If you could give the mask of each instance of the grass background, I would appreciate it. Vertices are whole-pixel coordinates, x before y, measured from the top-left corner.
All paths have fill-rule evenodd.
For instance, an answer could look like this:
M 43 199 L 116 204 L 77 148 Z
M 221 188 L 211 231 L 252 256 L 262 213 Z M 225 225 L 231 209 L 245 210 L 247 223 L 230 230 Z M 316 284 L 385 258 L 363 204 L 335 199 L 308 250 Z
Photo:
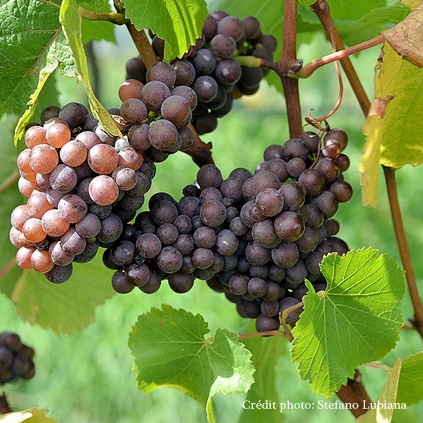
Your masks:
M 188 294 L 178 295 L 169 290 L 165 283 L 157 294 L 149 296 L 136 291 L 126 295 L 118 295 L 97 309 L 95 323 L 75 335 L 58 335 L 18 319 L 13 305 L 9 299 L 0 293 L 0 330 L 10 330 L 18 332 L 25 342 L 36 349 L 36 376 L 32 381 L 4 387 L 13 408 L 22 409 L 35 406 L 49 410 L 49 415 L 64 423 L 206 423 L 205 413 L 199 404 L 178 391 L 166 388 L 157 390 L 147 395 L 137 389 L 135 375 L 131 369 L 133 359 L 127 346 L 128 334 L 140 314 L 164 303 L 196 313 L 201 313 L 209 323 L 212 335 L 219 326 L 241 333 L 249 323 L 239 317 L 231 304 L 199 281 Z M 267 145 L 286 142 L 288 131 L 283 97 L 274 89 L 264 84 L 257 95 L 237 101 L 231 114 L 221 120 L 216 131 L 202 137 L 204 141 L 213 143 L 213 156 L 225 178 L 235 167 L 246 167 L 252 171 L 260 161 Z M 380 176 L 380 199 L 377 209 L 362 208 L 361 201 L 358 166 L 364 142 L 361 129 L 365 120 L 346 81 L 344 99 L 340 109 L 330 121 L 331 126 L 344 128 L 351 137 L 347 152 L 351 159 L 351 167 L 345 176 L 354 188 L 354 198 L 347 204 L 342 205 L 336 217 L 341 223 L 340 237 L 348 243 L 350 248 L 375 247 L 399 261 L 382 174 Z M 421 285 L 423 265 L 420 260 L 422 203 L 419 199 L 421 168 L 406 167 L 398 172 L 398 187 L 403 214 L 417 276 Z M 123 33 L 118 47 L 99 43 L 97 49 L 101 72 L 102 100 L 106 107 L 118 106 L 117 88 L 124 78 L 124 67 L 126 60 L 136 54 L 131 48 L 121 48 L 125 43 L 125 37 Z M 304 116 L 313 108 L 312 115 L 319 116 L 331 109 L 338 95 L 338 87 L 333 66 L 318 71 L 308 80 L 300 82 L 301 98 Z M 194 181 L 197 168 L 185 154 L 177 154 L 157 166 L 157 171 L 150 194 L 164 190 L 179 199 L 183 186 Z M 276 369 L 279 400 L 292 403 L 326 401 L 337 401 L 336 395 L 330 399 L 311 393 L 308 383 L 301 380 L 287 353 L 280 358 Z M 283 414 L 284 422 L 354 422 L 349 412 L 341 410 L 291 410 Z M 242 411 L 243 394 L 228 396 L 218 395 L 214 401 L 218 423 L 235 422 Z M 404 332 L 396 348 L 382 361 L 391 366 L 396 357 L 404 357 L 421 350 L 421 340 L 414 332 Z M 354 59 L 369 96 L 372 97 L 373 66 L 378 56 L 378 49 L 373 49 Z M 372 398 L 376 399 L 385 381 L 383 370 L 362 367 L 364 382 Z M 59 79 L 62 92 L 61 105 L 71 101 L 84 101 L 82 90 L 75 82 Z M 306 62 L 327 53 L 329 48 L 322 38 L 317 38 L 312 45 L 301 48 L 298 55 Z M 406 296 L 402 306 L 405 319 L 411 316 L 410 302 Z M 422 414 L 422 407 L 415 406 L 410 409 Z

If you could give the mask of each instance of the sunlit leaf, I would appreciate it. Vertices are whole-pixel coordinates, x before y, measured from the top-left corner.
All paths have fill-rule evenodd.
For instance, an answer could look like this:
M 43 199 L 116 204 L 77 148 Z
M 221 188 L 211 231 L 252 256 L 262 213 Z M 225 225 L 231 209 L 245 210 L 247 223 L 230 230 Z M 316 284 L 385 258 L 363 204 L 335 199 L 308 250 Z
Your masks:
M 404 359 L 402 363 L 401 371 L 398 388 L 398 402 L 403 402 L 409 405 L 419 403 L 423 398 L 423 352 L 420 352 L 412 356 Z
M 292 361 L 299 363 L 299 370 L 302 378 L 310 381 L 313 390 L 328 397 L 338 390 L 348 379 L 352 378 L 356 367 L 366 362 L 378 360 L 393 348 L 399 337 L 399 331 L 403 321 L 398 307 L 405 290 L 403 272 L 397 266 L 395 261 L 385 255 L 379 255 L 377 250 L 369 248 L 356 251 L 352 250 L 342 256 L 332 253 L 325 257 L 321 265 L 321 271 L 327 281 L 327 289 L 317 294 L 310 282 L 306 282 L 309 289 L 308 294 L 303 297 L 304 310 L 293 331 L 294 339 L 292 351 Z
M 125 0 L 126 15 L 138 30 L 150 29 L 161 38 L 166 40 L 164 56 L 164 60 L 167 61 L 181 56 L 188 51 L 190 46 L 194 45 L 197 38 L 200 38 L 204 20 L 207 15 L 207 8 L 204 0 L 190 0 L 189 2 L 178 0 L 157 0 L 153 2 L 146 0 Z
M 122 136 L 117 126 L 107 111 L 95 96 L 90 82 L 87 61 L 82 41 L 82 32 L 81 27 L 82 23 L 82 19 L 78 12 L 78 5 L 76 0 L 64 0 L 60 10 L 60 18 L 66 38 L 73 54 L 78 72 L 84 85 L 85 89 L 91 108 L 93 114 L 102 124 L 106 132 L 112 135 L 118 136 Z
M 361 183 L 364 188 L 363 193 L 363 204 L 375 206 L 377 201 L 377 179 L 374 179 L 375 170 L 380 164 L 390 167 L 399 168 L 407 164 L 416 165 L 423 163 L 423 146 L 414 139 L 410 134 L 417 134 L 420 130 L 421 105 L 423 101 L 423 70 L 402 59 L 389 44 L 385 44 L 375 71 L 375 97 L 377 101 L 386 103 L 383 112 L 369 115 L 364 130 L 366 137 L 363 158 L 360 164 Z
M 357 418 L 356 423 L 391 422 L 395 409 L 397 401 L 397 396 L 398 382 L 401 369 L 401 360 L 397 359 L 394 364 L 393 368 L 388 370 L 387 380 L 384 387 L 377 400 L 365 414 Z

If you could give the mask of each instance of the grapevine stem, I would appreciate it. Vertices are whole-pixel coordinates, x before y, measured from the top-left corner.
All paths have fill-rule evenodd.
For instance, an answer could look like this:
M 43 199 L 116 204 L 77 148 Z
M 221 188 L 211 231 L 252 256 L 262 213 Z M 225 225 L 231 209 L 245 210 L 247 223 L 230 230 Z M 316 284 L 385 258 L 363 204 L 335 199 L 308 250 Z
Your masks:
M 277 65 L 276 69 L 282 83 L 284 92 L 290 137 L 299 137 L 303 131 L 301 113 L 298 80 L 288 77 L 289 72 L 293 67 L 298 66 L 298 61 L 296 58 L 297 12 L 297 0 L 286 0 L 284 4 L 284 21 L 282 45 L 282 53 L 281 58 Z
M 364 42 L 351 47 L 340 50 L 333 53 L 312 61 L 303 66 L 299 71 L 295 72 L 290 72 L 291 77 L 307 78 L 313 74 L 317 69 L 327 64 L 337 61 L 339 61 L 351 55 L 365 50 L 372 47 L 376 46 L 384 41 L 384 37 L 381 35 Z
M 117 25 L 125 25 L 128 21 L 122 13 L 114 13 L 96 12 L 90 11 L 81 7 L 78 7 L 78 11 L 80 15 L 84 18 L 88 20 L 100 20 L 110 22 Z
M 415 275 L 412 264 L 403 223 L 396 187 L 395 174 L 395 170 L 390 167 L 383 166 L 384 173 L 387 189 L 394 229 L 400 254 L 405 273 L 409 294 L 413 305 L 414 313 L 413 325 L 423 338 L 423 305 L 418 290 Z
M 158 60 L 153 48 L 152 47 L 144 30 L 138 31 L 132 23 L 128 20 L 126 20 L 125 24 L 137 50 L 141 57 L 146 67 L 148 68 L 155 64 Z M 114 0 L 114 6 L 118 13 L 125 16 L 124 4 L 118 0 Z
M 329 39 L 334 40 L 336 48 L 336 50 L 341 50 L 345 49 L 343 42 L 335 26 L 329 10 L 329 6 L 325 0 L 318 0 L 310 6 L 318 17 Z M 364 114 L 367 116 L 370 108 L 370 102 L 359 79 L 348 55 L 339 59 L 346 75 L 349 81 Z

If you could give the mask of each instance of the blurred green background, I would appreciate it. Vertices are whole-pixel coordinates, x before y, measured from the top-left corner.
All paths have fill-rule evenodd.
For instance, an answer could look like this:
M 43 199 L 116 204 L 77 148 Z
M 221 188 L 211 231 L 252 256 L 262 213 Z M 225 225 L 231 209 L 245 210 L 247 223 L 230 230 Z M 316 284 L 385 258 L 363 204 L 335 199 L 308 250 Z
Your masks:
M 0 331 L 9 330 L 18 332 L 24 341 L 36 349 L 36 377 L 30 381 L 2 387 L 14 409 L 18 410 L 35 406 L 49 410 L 49 415 L 64 423 L 206 423 L 205 412 L 198 403 L 178 391 L 169 388 L 159 389 L 147 395 L 137 389 L 135 375 L 131 369 L 133 359 L 127 346 L 128 334 L 139 315 L 163 303 L 201 314 L 210 325 L 211 336 L 219 326 L 239 333 L 245 331 L 248 322 L 238 316 L 233 305 L 198 281 L 190 293 L 178 295 L 169 290 L 165 283 L 157 294 L 147 295 L 135 291 L 127 295 L 117 295 L 96 310 L 96 322 L 80 333 L 72 335 L 58 335 L 18 319 L 13 304 L 5 295 L 0 294 Z M 260 163 L 266 146 L 286 141 L 288 135 L 284 99 L 275 89 L 263 83 L 260 93 L 237 101 L 231 114 L 220 120 L 217 130 L 201 138 L 213 144 L 213 156 L 225 178 L 235 167 L 246 167 L 252 171 Z M 363 208 L 361 201 L 358 167 L 364 141 L 361 131 L 365 119 L 345 79 L 344 99 L 339 111 L 329 120 L 330 126 L 343 128 L 351 136 L 347 152 L 351 159 L 351 167 L 345 178 L 352 184 L 355 193 L 352 201 L 341 206 L 336 216 L 341 224 L 340 236 L 351 248 L 372 247 L 390 255 L 399 262 L 382 173 L 380 174 L 379 203 L 376 209 Z M 407 167 L 398 171 L 398 187 L 404 220 L 416 273 L 420 286 L 423 273 L 423 262 L 419 257 L 422 245 L 422 205 L 419 180 L 422 175 L 422 168 Z M 119 107 L 117 88 L 124 79 L 125 61 L 136 54 L 123 29 L 118 29 L 119 47 L 99 42 L 95 47 L 101 73 L 101 100 L 106 107 Z M 303 115 L 321 116 L 331 109 L 337 98 L 339 89 L 334 67 L 330 65 L 319 70 L 308 80 L 300 81 L 301 98 Z M 183 186 L 194 181 L 197 168 L 188 156 L 179 153 L 158 165 L 152 188 L 147 196 L 164 190 L 179 199 Z M 336 401 L 336 396 L 330 399 L 311 393 L 308 383 L 301 381 L 288 353 L 280 359 L 276 369 L 279 401 L 301 402 Z M 354 418 L 347 410 L 286 411 L 283 416 L 285 422 L 353 422 Z M 216 418 L 219 423 L 235 423 L 241 412 L 244 395 L 238 394 L 229 396 L 218 395 L 215 399 Z M 374 48 L 352 59 L 371 99 L 372 98 L 373 68 L 379 53 L 379 48 Z M 396 357 L 404 357 L 421 350 L 421 340 L 414 332 L 404 332 L 396 348 L 382 361 L 391 366 Z M 387 376 L 383 370 L 363 367 L 362 371 L 365 385 L 375 401 Z M 297 54 L 306 62 L 330 52 L 330 47 L 320 35 L 311 44 L 302 46 Z M 71 101 L 85 101 L 82 88 L 73 81 L 58 77 L 61 88 L 61 105 Z M 406 296 L 402 305 L 405 320 L 411 316 L 410 302 Z M 12 142 L 12 135 L 3 133 L 1 143 Z M 409 409 L 423 414 L 421 405 Z

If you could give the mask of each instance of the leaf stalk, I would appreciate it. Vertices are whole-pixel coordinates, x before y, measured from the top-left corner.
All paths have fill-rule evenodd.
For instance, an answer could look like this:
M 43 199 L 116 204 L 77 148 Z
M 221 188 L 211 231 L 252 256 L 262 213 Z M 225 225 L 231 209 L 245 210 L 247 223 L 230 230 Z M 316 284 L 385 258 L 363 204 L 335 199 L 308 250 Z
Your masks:
M 93 21 L 98 20 L 110 22 L 117 25 L 122 25 L 127 24 L 128 21 L 122 13 L 104 12 L 96 12 L 85 9 L 81 7 L 78 7 L 78 11 L 81 16 L 86 19 Z

